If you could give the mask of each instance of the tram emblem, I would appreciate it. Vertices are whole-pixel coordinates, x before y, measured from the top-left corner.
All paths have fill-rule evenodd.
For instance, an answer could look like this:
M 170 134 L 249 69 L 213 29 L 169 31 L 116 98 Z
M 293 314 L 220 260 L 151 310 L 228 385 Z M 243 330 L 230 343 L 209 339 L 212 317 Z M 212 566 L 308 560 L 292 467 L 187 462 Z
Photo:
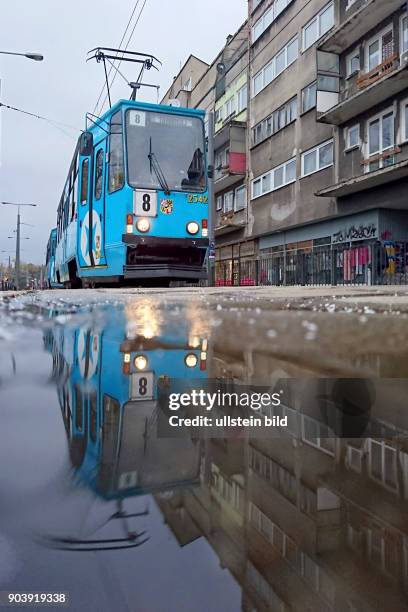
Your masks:
M 160 209 L 163 214 L 171 214 L 173 211 L 173 200 L 169 199 L 162 199 L 160 205 Z
M 99 265 L 101 257 L 101 237 L 102 233 L 100 217 L 97 212 L 94 211 L 92 215 L 92 245 L 90 245 L 90 233 L 91 217 L 88 211 L 83 220 L 81 230 L 81 253 L 86 265 L 91 267 L 91 261 L 90 252 L 92 252 L 95 265 Z
M 80 372 L 82 379 L 89 380 L 96 373 L 99 355 L 99 335 L 86 329 L 82 328 L 79 333 L 77 347 L 77 354 Z

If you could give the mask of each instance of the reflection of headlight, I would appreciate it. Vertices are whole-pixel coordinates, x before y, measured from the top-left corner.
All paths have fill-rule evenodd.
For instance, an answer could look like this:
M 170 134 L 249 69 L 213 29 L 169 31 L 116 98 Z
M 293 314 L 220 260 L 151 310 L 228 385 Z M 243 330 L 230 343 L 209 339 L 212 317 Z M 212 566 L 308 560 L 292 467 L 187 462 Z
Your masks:
M 184 362 L 185 360 L 185 365 L 190 368 L 192 368 L 196 366 L 198 362 L 198 359 L 196 355 L 192 353 L 186 356 Z
M 187 228 L 186 228 L 188 233 L 194 235 L 198 233 L 200 228 L 197 222 L 190 222 L 187 224 Z
M 141 370 L 145 370 L 145 369 L 147 366 L 147 358 L 143 355 L 139 355 L 135 357 L 134 362 L 136 369 Z
M 142 218 L 137 221 L 136 226 L 139 232 L 144 233 L 148 232 L 150 228 L 150 222 L 146 219 Z

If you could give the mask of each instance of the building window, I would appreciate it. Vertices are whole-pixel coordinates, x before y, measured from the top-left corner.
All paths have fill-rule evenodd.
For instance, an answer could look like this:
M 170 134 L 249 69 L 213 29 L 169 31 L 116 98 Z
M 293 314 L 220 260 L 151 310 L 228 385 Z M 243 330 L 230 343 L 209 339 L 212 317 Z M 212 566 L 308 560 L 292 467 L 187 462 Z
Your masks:
M 315 447 L 330 455 L 334 455 L 334 439 L 333 432 L 328 429 L 328 427 L 319 421 L 305 415 L 302 415 L 302 440 L 303 440 L 310 445 Z
M 235 212 L 239 211 L 245 208 L 246 208 L 246 188 L 244 184 L 243 186 L 239 187 L 235 190 L 235 195 L 234 208 Z
M 402 103 L 401 108 L 401 133 L 400 142 L 404 142 L 408 141 L 408 100 L 406 100 Z
M 303 51 L 307 50 L 310 47 L 321 37 L 327 32 L 329 31 L 334 24 L 334 6 L 332 1 L 327 6 L 314 17 L 309 23 L 305 25 L 302 31 L 302 47 Z
M 256 22 L 252 29 L 252 41 L 255 42 L 271 24 L 293 0 L 275 0 L 271 5 Z M 261 2 L 259 0 L 256 2 L 254 2 L 253 9 Z
M 352 127 L 346 128 L 346 149 L 349 150 L 353 149 L 358 147 L 360 143 L 360 128 L 359 124 L 351 126 Z
M 254 127 L 252 132 L 253 144 L 255 145 L 274 134 L 296 120 L 297 116 L 297 98 L 296 96 L 289 101 Z
M 235 192 L 231 191 L 224 194 L 224 212 L 229 212 L 233 210 L 234 206 L 234 193 Z
M 298 38 L 296 36 L 272 58 L 272 60 L 261 69 L 254 77 L 252 81 L 252 95 L 255 96 L 296 60 L 298 56 Z
M 360 53 L 359 49 L 356 49 L 355 51 L 348 55 L 346 61 L 347 66 L 346 70 L 347 72 L 347 77 L 349 77 L 359 72 L 360 70 Z
M 237 111 L 238 115 L 240 113 L 247 108 L 248 94 L 248 89 L 247 84 L 245 84 L 238 90 L 237 95 Z
M 370 440 L 369 455 L 369 471 L 371 478 L 394 490 L 398 488 L 397 465 L 397 454 L 396 449 L 387 445 L 384 441 Z
M 305 87 L 302 91 L 302 114 L 310 110 L 316 106 L 317 100 L 317 83 L 315 80 L 314 82 Z
M 231 116 L 235 111 L 235 102 L 234 97 L 232 97 L 228 99 L 225 104 L 225 110 L 224 114 L 225 118 L 227 118 Z
M 400 42 L 401 48 L 401 54 L 407 51 L 408 51 L 408 15 L 404 15 L 401 19 L 401 37 L 400 35 L 401 44 Z
M 223 206 L 223 197 L 222 195 L 218 195 L 216 199 L 216 210 L 218 211 L 222 210 Z
M 269 192 L 274 191 L 289 184 L 294 182 L 296 179 L 296 158 L 293 158 L 266 173 L 252 182 L 252 199 L 254 199 Z
M 376 156 L 380 158 L 366 166 L 369 172 L 393 164 L 394 160 L 392 155 L 388 157 L 382 157 L 383 154 L 395 146 L 395 131 L 394 111 L 389 111 L 372 119 L 368 123 L 368 151 L 369 157 Z
M 369 41 L 366 46 L 366 69 L 368 72 L 374 69 L 389 58 L 394 52 L 394 44 L 393 31 L 392 26 Z
M 333 165 L 333 140 L 323 143 L 312 149 L 303 153 L 301 158 L 302 178 L 329 167 Z

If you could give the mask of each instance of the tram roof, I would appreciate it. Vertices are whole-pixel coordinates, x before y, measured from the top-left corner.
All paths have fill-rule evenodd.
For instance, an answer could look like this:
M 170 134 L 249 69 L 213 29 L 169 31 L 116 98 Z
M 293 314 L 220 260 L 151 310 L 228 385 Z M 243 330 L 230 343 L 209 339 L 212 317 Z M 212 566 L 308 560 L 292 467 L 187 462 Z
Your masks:
M 177 115 L 192 116 L 204 117 L 205 111 L 200 109 L 196 109 L 183 107 L 177 107 L 166 105 L 143 102 L 121 99 L 95 121 L 96 122 L 87 128 L 91 131 L 98 129 L 103 122 L 108 122 L 111 116 L 116 112 L 123 107 L 128 108 L 132 108 L 140 110 L 164 112 Z

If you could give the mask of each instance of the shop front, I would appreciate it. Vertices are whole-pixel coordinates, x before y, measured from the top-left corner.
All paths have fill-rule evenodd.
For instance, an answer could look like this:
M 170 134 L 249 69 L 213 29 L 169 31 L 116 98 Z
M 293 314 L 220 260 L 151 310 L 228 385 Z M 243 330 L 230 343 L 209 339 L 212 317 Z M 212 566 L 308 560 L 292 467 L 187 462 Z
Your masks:
M 273 235 L 260 238 L 257 284 L 282 285 L 337 285 L 358 284 L 362 285 L 383 284 L 408 284 L 408 216 L 403 212 L 377 209 L 348 217 L 343 217 Z

